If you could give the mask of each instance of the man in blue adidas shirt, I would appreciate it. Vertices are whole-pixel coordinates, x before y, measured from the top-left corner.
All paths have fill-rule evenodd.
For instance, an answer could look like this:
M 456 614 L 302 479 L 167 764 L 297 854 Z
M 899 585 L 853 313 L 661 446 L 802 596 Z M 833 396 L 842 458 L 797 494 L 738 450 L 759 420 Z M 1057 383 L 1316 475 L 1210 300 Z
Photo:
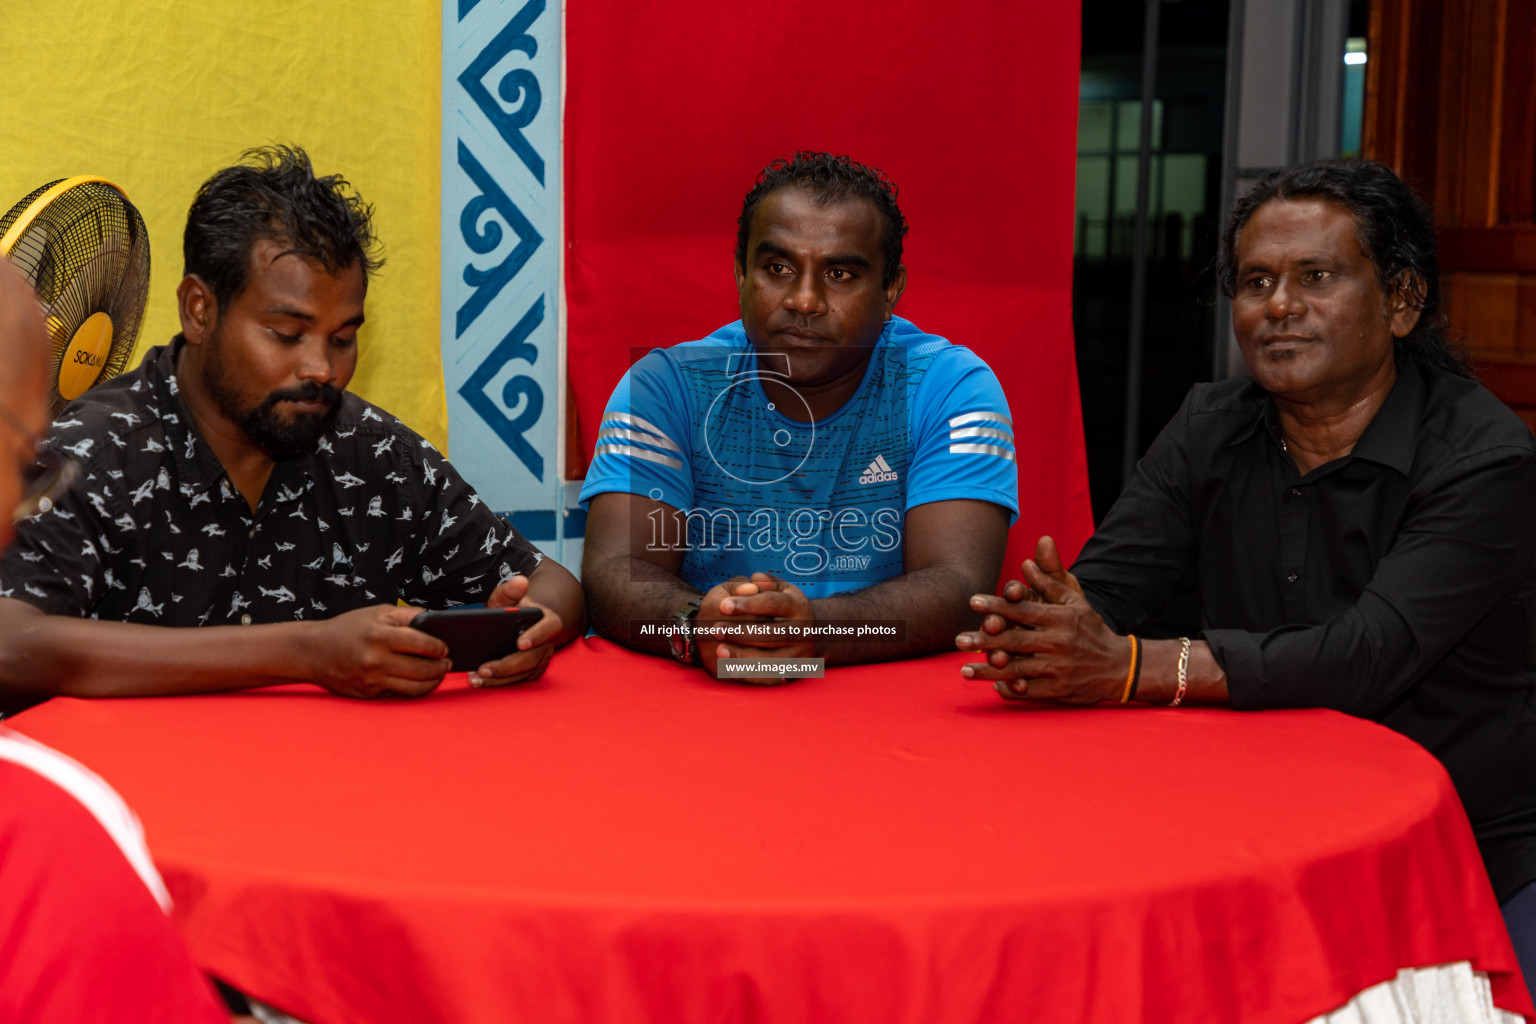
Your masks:
M 634 365 L 610 398 L 581 498 L 590 507 L 582 575 L 597 632 L 633 647 L 699 664 L 716 675 L 720 659 L 819 657 L 831 664 L 899 658 L 945 649 L 970 620 L 969 594 L 993 589 L 1017 500 L 1017 466 L 1008 407 L 996 378 L 977 356 L 892 314 L 907 281 L 901 255 L 906 228 L 893 185 L 882 173 L 841 156 L 803 152 L 769 165 L 746 197 L 739 224 L 735 271 L 743 318 L 702 340 L 651 352 Z M 731 627 L 726 639 L 710 639 L 717 624 Z

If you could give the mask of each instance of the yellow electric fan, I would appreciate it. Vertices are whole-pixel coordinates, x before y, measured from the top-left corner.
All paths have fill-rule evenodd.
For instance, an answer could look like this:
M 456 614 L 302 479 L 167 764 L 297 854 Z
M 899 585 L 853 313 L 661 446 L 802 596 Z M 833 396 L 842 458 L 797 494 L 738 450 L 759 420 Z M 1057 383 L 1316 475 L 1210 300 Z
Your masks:
M 55 414 L 94 384 L 123 372 L 131 355 L 147 302 L 150 264 L 149 238 L 143 219 L 119 188 L 101 177 L 84 175 L 54 181 L 31 192 L 0 219 L 0 256 L 7 257 L 26 275 L 44 309 L 52 346 L 50 369 L 50 416 Z

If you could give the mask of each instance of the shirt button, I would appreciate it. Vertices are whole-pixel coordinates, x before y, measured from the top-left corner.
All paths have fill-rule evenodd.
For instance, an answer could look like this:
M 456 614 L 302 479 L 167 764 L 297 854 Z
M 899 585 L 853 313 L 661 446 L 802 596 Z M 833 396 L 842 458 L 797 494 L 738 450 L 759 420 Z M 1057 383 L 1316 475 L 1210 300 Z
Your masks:
M 248 539 L 253 539 L 256 532 L 256 530 L 253 526 L 248 532 Z
M 1294 584 L 1299 580 L 1299 574 L 1295 572 L 1291 572 L 1286 576 L 1287 582 Z
M 1292 497 L 1298 498 L 1302 496 L 1302 493 L 1300 489 L 1295 487 L 1291 487 L 1288 493 Z
M 252 622 L 252 618 L 250 614 L 246 613 L 241 615 L 241 624 L 249 626 Z

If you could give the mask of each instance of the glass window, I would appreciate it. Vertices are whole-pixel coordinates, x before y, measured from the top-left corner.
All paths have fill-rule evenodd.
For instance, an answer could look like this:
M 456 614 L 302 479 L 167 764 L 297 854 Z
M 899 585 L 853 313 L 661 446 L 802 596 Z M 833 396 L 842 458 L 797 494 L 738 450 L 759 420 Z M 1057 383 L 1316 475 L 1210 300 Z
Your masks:
M 1118 122 L 1116 142 L 1116 150 L 1135 152 L 1139 150 L 1141 103 L 1139 99 L 1124 101 L 1117 104 Z M 1153 105 L 1152 120 L 1152 136 L 1151 147 L 1155 151 L 1161 148 L 1163 101 L 1155 100 Z
M 1105 232 L 1106 215 L 1109 207 L 1110 156 L 1081 156 L 1077 162 L 1074 252 L 1077 256 L 1099 259 L 1106 257 Z
M 1079 153 L 1103 153 L 1111 150 L 1113 117 L 1113 104 L 1105 102 L 1084 102 L 1080 105 L 1079 118 L 1078 149 Z

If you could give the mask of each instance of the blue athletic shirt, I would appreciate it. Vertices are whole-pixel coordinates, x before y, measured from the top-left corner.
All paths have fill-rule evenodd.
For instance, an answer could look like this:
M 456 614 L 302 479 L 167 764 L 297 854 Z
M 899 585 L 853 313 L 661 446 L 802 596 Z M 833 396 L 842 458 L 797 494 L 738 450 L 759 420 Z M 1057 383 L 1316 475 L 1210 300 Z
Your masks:
M 680 537 L 660 516 L 650 525 L 652 546 L 685 548 L 680 577 L 700 590 L 754 571 L 772 572 L 801 587 L 812 599 L 852 590 L 900 575 L 906 509 L 951 498 L 992 501 L 1017 517 L 1017 465 L 1011 420 L 1002 388 L 991 370 L 972 352 L 894 316 L 887 321 L 857 392 L 835 414 L 814 423 L 789 418 L 769 400 L 760 381 L 783 375 L 786 353 L 766 353 L 760 361 L 739 320 L 704 339 L 650 352 L 629 369 L 606 406 L 581 502 L 610 491 L 649 496 L 685 513 L 688 537 Z

